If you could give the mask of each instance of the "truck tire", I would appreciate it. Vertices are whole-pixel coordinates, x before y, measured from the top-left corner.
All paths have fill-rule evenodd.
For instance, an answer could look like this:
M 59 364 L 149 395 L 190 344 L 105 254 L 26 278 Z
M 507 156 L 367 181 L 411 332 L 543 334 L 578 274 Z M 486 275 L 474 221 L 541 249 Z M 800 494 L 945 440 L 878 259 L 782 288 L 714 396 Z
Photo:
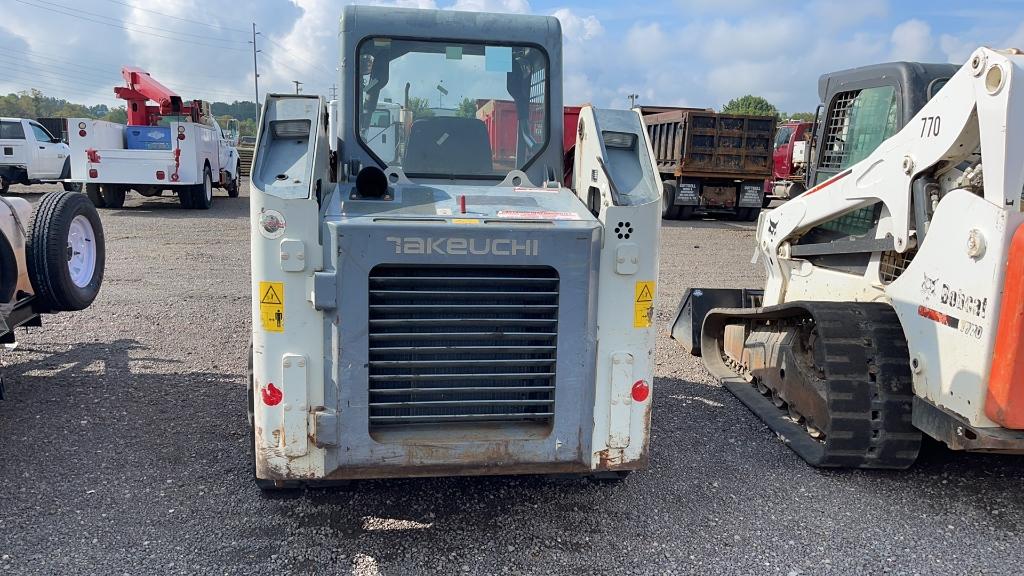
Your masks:
M 234 172 L 232 179 L 228 183 L 226 188 L 229 197 L 234 198 L 238 198 L 240 190 L 239 177 L 239 166 L 236 164 Z
M 6 195 L 9 190 L 11 182 L 5 176 L 0 176 L 0 195 Z
M 83 184 L 79 182 L 71 182 L 65 181 L 61 183 L 63 190 L 71 192 L 79 192 L 79 193 L 83 191 Z
M 690 220 L 693 216 L 695 210 L 695 206 L 677 206 L 678 210 L 678 215 L 676 219 L 681 220 Z
M 100 188 L 98 184 L 85 184 L 85 193 L 89 200 L 91 200 L 94 206 L 98 208 L 102 208 L 106 207 L 106 203 L 100 191 Z
M 762 207 L 763 209 L 767 209 L 770 205 L 773 199 L 773 198 L 767 195 L 765 195 L 762 201 Z
M 79 193 L 65 191 L 48 193 L 33 208 L 26 243 L 27 270 L 41 310 L 50 312 L 82 310 L 90 305 L 98 294 L 104 273 L 105 247 L 103 228 L 97 211 L 87 197 Z
M 100 185 L 100 192 L 104 200 L 106 208 L 117 209 L 122 208 L 126 199 L 127 188 L 120 185 Z
M 184 186 L 178 188 L 176 191 L 178 195 L 181 206 L 184 209 L 191 209 L 193 205 L 192 200 L 193 199 L 192 186 Z
M 667 180 L 662 183 L 663 188 L 662 209 L 662 219 L 671 220 L 679 219 L 679 214 L 682 207 L 673 205 L 676 194 L 676 187 L 674 182 Z
M 203 183 L 197 186 L 191 187 L 192 203 L 192 208 L 196 209 L 207 210 L 211 207 L 213 196 L 213 183 L 211 170 L 208 165 L 204 167 L 203 176 Z

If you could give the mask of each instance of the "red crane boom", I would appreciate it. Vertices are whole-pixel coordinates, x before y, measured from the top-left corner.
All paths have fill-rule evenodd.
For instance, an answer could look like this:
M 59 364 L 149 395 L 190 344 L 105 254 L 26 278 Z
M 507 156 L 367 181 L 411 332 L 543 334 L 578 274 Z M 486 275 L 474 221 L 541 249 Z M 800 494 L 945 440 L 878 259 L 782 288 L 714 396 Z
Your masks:
M 127 101 L 128 125 L 158 125 L 160 117 L 170 115 L 191 117 L 193 122 L 198 122 L 203 108 L 201 100 L 194 100 L 185 104 L 180 96 L 151 77 L 148 72 L 136 67 L 124 66 L 121 71 L 127 85 L 114 88 L 115 96 Z M 148 101 L 156 102 L 157 106 L 147 105 Z

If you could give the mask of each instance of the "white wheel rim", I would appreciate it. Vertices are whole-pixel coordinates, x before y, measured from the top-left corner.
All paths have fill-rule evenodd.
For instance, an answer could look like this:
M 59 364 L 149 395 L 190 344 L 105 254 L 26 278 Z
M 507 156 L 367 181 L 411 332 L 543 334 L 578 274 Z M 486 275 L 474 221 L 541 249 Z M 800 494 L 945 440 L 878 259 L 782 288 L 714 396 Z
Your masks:
M 212 182 L 211 178 L 208 174 L 204 179 L 204 190 L 207 202 L 212 201 Z
M 70 225 L 68 236 L 68 266 L 71 280 L 78 288 L 85 288 L 91 281 L 95 272 L 97 259 L 95 233 L 90 221 L 84 215 L 76 215 Z

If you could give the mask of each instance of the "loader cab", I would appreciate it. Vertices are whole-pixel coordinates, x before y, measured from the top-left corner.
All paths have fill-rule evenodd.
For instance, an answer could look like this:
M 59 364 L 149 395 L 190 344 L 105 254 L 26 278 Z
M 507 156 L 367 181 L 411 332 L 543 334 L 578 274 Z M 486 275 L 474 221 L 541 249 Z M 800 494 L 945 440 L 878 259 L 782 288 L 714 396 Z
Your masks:
M 388 173 L 400 172 L 411 180 L 487 185 L 501 183 L 511 171 L 523 171 L 534 185 L 553 180 L 562 174 L 562 111 L 560 30 L 557 20 L 543 17 L 525 17 L 497 22 L 494 15 L 480 13 L 469 17 L 477 20 L 473 26 L 462 26 L 453 40 L 453 24 L 443 12 L 408 11 L 355 6 L 346 8 L 342 17 L 341 93 L 338 110 L 339 173 L 354 177 L 362 167 L 375 166 Z M 385 131 L 381 125 L 385 109 L 390 117 Z M 493 112 L 502 110 L 501 122 Z
M 819 95 L 822 102 L 814 130 L 812 161 L 808 169 L 806 185 L 810 188 L 821 183 L 870 155 L 883 141 L 896 133 L 940 90 L 959 67 L 952 64 L 929 64 L 902 62 L 894 62 L 867 66 L 825 74 L 819 78 Z

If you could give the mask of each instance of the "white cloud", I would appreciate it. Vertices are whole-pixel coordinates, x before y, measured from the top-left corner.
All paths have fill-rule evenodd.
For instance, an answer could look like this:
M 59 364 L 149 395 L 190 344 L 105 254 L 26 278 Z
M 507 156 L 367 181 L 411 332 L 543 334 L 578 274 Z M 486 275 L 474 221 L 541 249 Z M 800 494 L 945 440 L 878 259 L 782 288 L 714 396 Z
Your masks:
M 448 9 L 468 11 L 486 12 L 509 13 L 529 13 L 531 10 L 528 0 L 458 0 Z
M 837 2 L 833 0 L 817 0 L 810 5 L 816 23 L 831 29 L 848 28 L 856 26 L 867 20 L 881 20 L 889 15 L 889 0 L 858 0 L 854 2 Z
M 920 61 L 928 59 L 931 54 L 934 43 L 929 24 L 917 19 L 911 19 L 896 26 L 891 35 L 892 48 L 890 52 L 892 60 Z
M 585 17 L 581 17 L 568 8 L 560 8 L 551 14 L 560 20 L 564 42 L 568 43 L 591 40 L 603 34 L 604 29 L 600 21 L 594 15 L 589 15 Z

